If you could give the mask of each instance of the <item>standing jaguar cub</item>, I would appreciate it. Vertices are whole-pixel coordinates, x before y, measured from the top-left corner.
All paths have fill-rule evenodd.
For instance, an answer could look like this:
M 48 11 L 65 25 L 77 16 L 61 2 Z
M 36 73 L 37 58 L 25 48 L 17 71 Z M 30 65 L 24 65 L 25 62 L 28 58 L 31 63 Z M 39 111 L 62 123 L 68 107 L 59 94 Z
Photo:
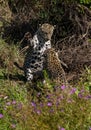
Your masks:
M 25 76 L 27 80 L 28 81 L 32 81 L 34 79 L 35 75 L 39 75 L 42 71 L 43 70 L 44 56 L 44 52 L 49 49 L 51 48 L 51 38 L 54 30 L 54 26 L 47 23 L 43 23 L 45 24 L 42 24 L 42 26 L 40 26 L 38 30 L 33 37 L 33 38 L 30 43 L 30 45 L 27 51 L 27 53 L 24 60 L 24 64 L 22 68 L 24 72 Z M 19 66 L 16 62 L 15 64 L 19 69 Z M 31 51 L 31 47 L 32 45 L 32 49 Z

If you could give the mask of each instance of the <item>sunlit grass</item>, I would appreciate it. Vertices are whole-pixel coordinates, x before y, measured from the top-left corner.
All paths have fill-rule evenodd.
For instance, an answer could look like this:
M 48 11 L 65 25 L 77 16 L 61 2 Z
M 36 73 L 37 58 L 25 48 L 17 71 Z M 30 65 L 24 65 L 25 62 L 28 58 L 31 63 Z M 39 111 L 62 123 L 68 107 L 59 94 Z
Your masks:
M 78 83 L 70 88 L 70 87 L 59 85 L 61 86 L 56 86 L 52 84 L 47 75 L 45 71 L 44 72 L 44 76 L 46 81 L 44 85 L 40 82 L 38 85 L 39 90 L 33 89 L 33 88 L 30 84 L 26 83 L 22 80 L 20 81 L 15 78 L 10 78 L 9 74 L 13 75 L 13 77 L 14 77 L 19 74 L 24 74 L 18 70 L 13 64 L 15 60 L 19 61 L 23 61 L 22 57 L 18 55 L 18 47 L 11 45 L 11 46 L 7 44 L 2 40 L 0 40 L 0 61 L 2 60 L 0 67 L 0 130 L 14 130 L 12 129 L 19 130 L 91 130 L 91 70 L 88 68 L 86 68 L 86 71 Z M 30 88 L 29 90 L 27 89 Z

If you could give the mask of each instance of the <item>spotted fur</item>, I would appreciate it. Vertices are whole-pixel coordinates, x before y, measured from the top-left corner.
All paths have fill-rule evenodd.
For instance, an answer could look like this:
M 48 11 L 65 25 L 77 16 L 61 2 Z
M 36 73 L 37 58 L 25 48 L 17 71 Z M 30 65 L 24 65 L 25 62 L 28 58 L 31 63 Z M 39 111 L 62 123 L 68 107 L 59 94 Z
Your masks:
M 50 48 L 52 49 L 48 49 L 45 53 L 44 68 L 46 68 L 47 71 L 49 76 L 50 76 L 53 81 L 59 85 L 63 84 L 68 85 L 66 78 L 65 72 L 61 64 L 61 62 L 58 56 L 58 54 L 55 50 L 54 48 Z
M 46 50 L 51 48 L 51 39 L 53 32 L 54 28 L 55 27 L 49 24 L 46 23 L 42 25 L 35 34 L 32 40 L 31 39 L 31 44 L 27 51 L 27 53 L 25 57 L 23 68 L 25 75 L 28 81 L 32 81 L 34 78 L 35 73 L 36 75 L 40 73 L 43 69 L 44 57 L 44 53 Z M 31 47 L 32 45 L 32 49 L 31 51 Z

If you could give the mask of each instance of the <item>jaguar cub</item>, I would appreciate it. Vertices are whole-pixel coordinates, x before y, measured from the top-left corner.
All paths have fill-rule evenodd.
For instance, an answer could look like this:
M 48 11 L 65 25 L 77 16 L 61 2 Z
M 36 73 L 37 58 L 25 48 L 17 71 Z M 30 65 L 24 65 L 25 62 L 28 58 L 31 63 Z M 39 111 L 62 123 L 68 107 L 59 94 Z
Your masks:
M 25 76 L 27 80 L 28 81 L 32 81 L 35 77 L 36 74 L 38 77 L 39 73 L 40 75 L 43 69 L 44 57 L 44 52 L 49 49 L 51 48 L 51 38 L 54 30 L 54 26 L 47 23 L 43 23 L 45 24 L 42 24 L 42 26 L 40 26 L 38 30 L 35 34 L 30 43 L 30 45 L 27 51 L 27 53 L 24 60 L 24 64 L 22 68 L 24 72 Z M 19 65 L 17 64 L 16 65 L 19 69 Z
M 52 49 L 48 49 L 45 53 L 44 68 L 46 68 L 47 71 L 50 78 L 58 85 L 59 85 L 63 84 L 67 86 L 68 85 L 68 81 L 67 83 L 65 72 L 62 66 L 63 63 L 61 62 L 58 56 L 58 54 L 55 50 L 54 48 L 50 48 Z

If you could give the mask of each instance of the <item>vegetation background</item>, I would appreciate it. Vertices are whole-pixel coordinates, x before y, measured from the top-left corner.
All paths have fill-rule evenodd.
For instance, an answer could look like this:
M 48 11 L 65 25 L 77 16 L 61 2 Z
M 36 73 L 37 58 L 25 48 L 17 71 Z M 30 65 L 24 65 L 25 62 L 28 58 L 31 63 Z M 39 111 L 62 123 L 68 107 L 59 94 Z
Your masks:
M 0 130 L 53 130 L 91 130 L 91 0 L 30 0 L 0 0 Z M 40 82 L 37 82 L 37 90 L 29 84 L 25 82 L 25 77 L 24 79 L 23 73 L 14 66 L 14 62 L 16 61 L 22 65 L 25 53 L 20 54 L 20 49 L 28 45 L 28 38 L 23 36 L 28 32 L 33 36 L 40 24 L 47 22 L 57 26 L 52 38 L 52 45 L 55 49 L 59 51 L 59 56 L 62 61 L 67 64 L 68 68 L 63 67 L 65 71 L 67 78 L 72 88 L 63 85 L 57 86 L 49 79 L 47 73 L 44 71 L 44 75 L 46 82 L 44 85 Z

